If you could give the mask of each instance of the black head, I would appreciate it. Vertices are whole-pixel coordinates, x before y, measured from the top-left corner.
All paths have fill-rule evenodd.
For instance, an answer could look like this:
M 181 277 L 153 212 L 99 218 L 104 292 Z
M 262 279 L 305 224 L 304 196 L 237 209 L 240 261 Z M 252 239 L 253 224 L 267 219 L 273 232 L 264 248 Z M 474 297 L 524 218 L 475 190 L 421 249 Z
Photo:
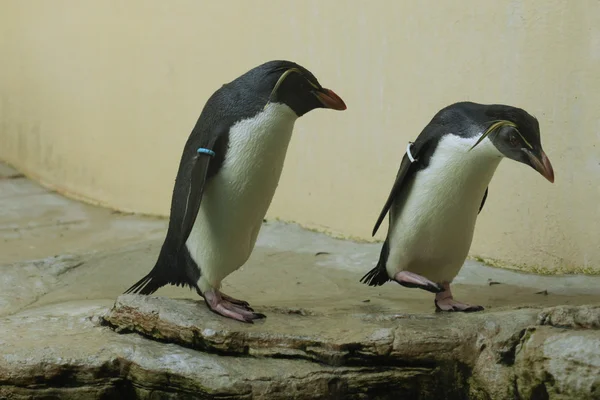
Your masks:
M 554 172 L 552 166 L 541 145 L 539 124 L 536 118 L 519 108 L 502 105 L 489 105 L 485 112 L 490 121 L 482 138 L 487 136 L 498 150 L 506 157 L 530 166 L 536 170 L 550 182 L 554 182 Z
M 303 67 L 295 63 L 287 61 L 272 61 L 264 64 L 260 67 L 266 74 L 270 87 L 269 102 L 278 103 L 283 103 L 289 106 L 299 117 L 316 108 L 327 108 L 337 110 L 345 110 L 346 106 L 343 100 L 330 89 L 323 88 L 314 75 L 309 71 Z

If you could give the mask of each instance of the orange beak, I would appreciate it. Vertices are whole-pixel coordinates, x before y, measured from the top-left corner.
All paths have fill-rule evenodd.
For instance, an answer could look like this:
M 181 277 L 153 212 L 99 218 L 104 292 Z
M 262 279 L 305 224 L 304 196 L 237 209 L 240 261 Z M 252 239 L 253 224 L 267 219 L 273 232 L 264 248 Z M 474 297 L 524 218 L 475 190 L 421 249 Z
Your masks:
M 543 176 L 552 183 L 554 183 L 554 173 L 553 168 L 547 156 L 543 150 L 541 150 L 539 158 L 533 154 L 534 153 L 526 149 L 526 153 L 533 167 Z
M 331 109 L 338 110 L 346 110 L 346 106 L 344 102 L 336 93 L 329 89 L 323 88 L 315 91 L 315 95 L 324 106 Z

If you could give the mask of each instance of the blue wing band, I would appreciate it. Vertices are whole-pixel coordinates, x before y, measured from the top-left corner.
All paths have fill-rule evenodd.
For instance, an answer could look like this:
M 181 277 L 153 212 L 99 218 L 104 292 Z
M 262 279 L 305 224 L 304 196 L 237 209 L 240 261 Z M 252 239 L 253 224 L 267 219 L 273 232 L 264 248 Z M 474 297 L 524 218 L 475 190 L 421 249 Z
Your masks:
M 197 153 L 201 154 L 205 154 L 210 156 L 213 157 L 214 157 L 216 153 L 213 151 L 209 149 L 205 148 L 198 148 L 197 151 Z

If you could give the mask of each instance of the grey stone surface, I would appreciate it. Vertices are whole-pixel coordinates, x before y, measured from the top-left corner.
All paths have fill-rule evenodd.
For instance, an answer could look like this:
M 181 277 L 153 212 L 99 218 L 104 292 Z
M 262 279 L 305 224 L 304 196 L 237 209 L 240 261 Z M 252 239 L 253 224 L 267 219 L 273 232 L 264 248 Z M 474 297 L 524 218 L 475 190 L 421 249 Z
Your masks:
M 74 255 L 61 255 L 33 261 L 23 262 L 19 262 L 1 267 L 0 284 L 0 316 L 13 313 L 25 307 L 34 303 L 42 296 L 60 284 L 60 277 L 66 272 L 83 264 L 79 257 Z
M 227 357 L 192 350 L 182 346 L 151 341 L 134 334 L 120 335 L 98 325 L 99 316 L 105 310 L 101 307 L 77 302 L 54 307 L 47 307 L 0 320 L 0 344 L 3 349 L 0 361 L 0 398 L 20 399 L 39 398 L 89 399 L 102 398 L 133 398 L 148 399 L 165 398 L 280 399 L 332 398 L 396 398 L 401 395 L 410 398 L 431 398 L 439 388 L 433 383 L 439 379 L 439 371 L 417 366 L 402 367 L 350 366 L 336 368 L 303 360 L 247 357 Z M 42 338 L 43 342 L 38 346 L 32 346 Z
M 129 295 L 120 297 L 111 310 L 101 319 L 118 332 L 138 332 L 145 337 L 179 344 L 183 347 L 232 356 L 247 356 L 265 358 L 282 358 L 314 361 L 335 367 L 354 366 L 377 366 L 384 371 L 387 366 L 409 366 L 429 370 L 435 381 L 430 382 L 432 393 L 447 391 L 449 398 L 460 398 L 468 393 L 473 398 L 505 399 L 568 398 L 594 399 L 600 394 L 600 330 L 582 329 L 570 332 L 538 325 L 545 322 L 544 316 L 558 313 L 571 321 L 585 315 L 586 320 L 600 319 L 600 307 L 557 307 L 541 311 L 537 309 L 523 309 L 493 313 L 467 314 L 433 317 L 422 315 L 410 315 L 403 318 L 379 318 L 361 314 L 307 315 L 285 312 L 272 313 L 275 318 L 260 325 L 249 327 L 218 318 L 200 304 L 194 302 Z M 446 370 L 445 374 L 436 374 L 436 370 Z
M 92 206 L 68 199 L 33 182 L 0 163 L 0 265 L 14 262 L 46 258 L 51 256 L 114 249 L 130 244 L 150 239 L 157 239 L 161 237 L 166 226 L 166 221 L 162 219 L 142 217 L 117 213 L 110 210 Z
M 529 330 L 519 345 L 514 370 L 517 385 L 522 398 L 541 399 L 572 399 L 591 400 L 600 398 L 600 332 L 596 330 L 566 330 L 547 327 Z
M 407 289 L 391 283 L 375 289 L 357 282 L 376 260 L 380 245 L 338 240 L 288 224 L 269 222 L 264 225 L 256 249 L 246 265 L 224 281 L 224 292 L 246 300 L 268 319 L 249 325 L 223 319 L 208 311 L 200 298 L 187 288 L 163 287 L 153 297 L 119 296 L 151 268 L 159 251 L 166 221 L 116 213 L 68 200 L 37 185 L 10 171 L 0 170 L 0 273 L 0 399 L 209 399 L 541 399 L 597 399 L 598 395 L 600 277 L 540 277 L 500 270 L 469 261 L 460 273 L 454 292 L 459 299 L 486 306 L 486 312 L 475 314 L 435 314 L 431 293 Z
M 120 296 L 113 308 L 102 320 L 122 332 L 138 332 L 145 336 L 164 341 L 177 343 L 194 349 L 228 355 L 304 359 L 334 366 L 377 363 L 384 357 L 389 364 L 409 359 L 415 363 L 426 364 L 434 360 L 455 360 L 463 362 L 471 357 L 471 349 L 467 347 L 481 323 L 481 319 L 466 315 L 452 316 L 453 320 L 465 328 L 459 330 L 444 317 L 435 318 L 425 315 L 409 315 L 390 318 L 374 318 L 370 315 L 337 313 L 333 314 L 312 313 L 307 315 L 297 314 L 294 309 L 266 309 L 269 318 L 251 327 L 219 317 L 208 310 L 202 302 L 130 295 Z
M 600 329 L 600 306 L 584 306 L 580 307 L 566 306 L 560 306 L 547 309 L 542 312 L 539 317 L 539 322 L 541 325 L 545 325 L 568 328 L 585 328 Z
M 94 301 L 74 301 L 32 309 L 0 319 L 0 398 L 20 399 L 39 398 L 139 398 L 314 399 L 327 398 L 372 399 L 412 398 L 417 399 L 598 399 L 600 356 L 600 331 L 595 329 L 564 329 L 539 324 L 542 312 L 538 308 L 490 313 L 444 316 L 410 315 L 383 317 L 356 314 L 304 315 L 282 309 L 274 310 L 263 324 L 249 325 L 223 319 L 209 312 L 203 303 L 188 300 L 128 295 L 119 298 L 112 308 L 97 305 Z M 569 312 L 577 314 L 587 307 L 572 307 Z

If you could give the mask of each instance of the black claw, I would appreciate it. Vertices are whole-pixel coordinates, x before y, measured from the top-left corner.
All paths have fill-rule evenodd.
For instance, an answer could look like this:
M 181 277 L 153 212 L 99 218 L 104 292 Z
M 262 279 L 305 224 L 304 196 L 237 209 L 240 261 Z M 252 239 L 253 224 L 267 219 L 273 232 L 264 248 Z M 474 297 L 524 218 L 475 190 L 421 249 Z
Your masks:
M 483 311 L 484 309 L 484 307 L 482 306 L 473 306 L 468 308 L 463 312 L 476 312 Z
M 251 323 L 253 324 L 255 319 L 256 320 L 266 318 L 266 315 L 259 313 L 253 313 L 253 315 L 244 318 L 246 322 Z

